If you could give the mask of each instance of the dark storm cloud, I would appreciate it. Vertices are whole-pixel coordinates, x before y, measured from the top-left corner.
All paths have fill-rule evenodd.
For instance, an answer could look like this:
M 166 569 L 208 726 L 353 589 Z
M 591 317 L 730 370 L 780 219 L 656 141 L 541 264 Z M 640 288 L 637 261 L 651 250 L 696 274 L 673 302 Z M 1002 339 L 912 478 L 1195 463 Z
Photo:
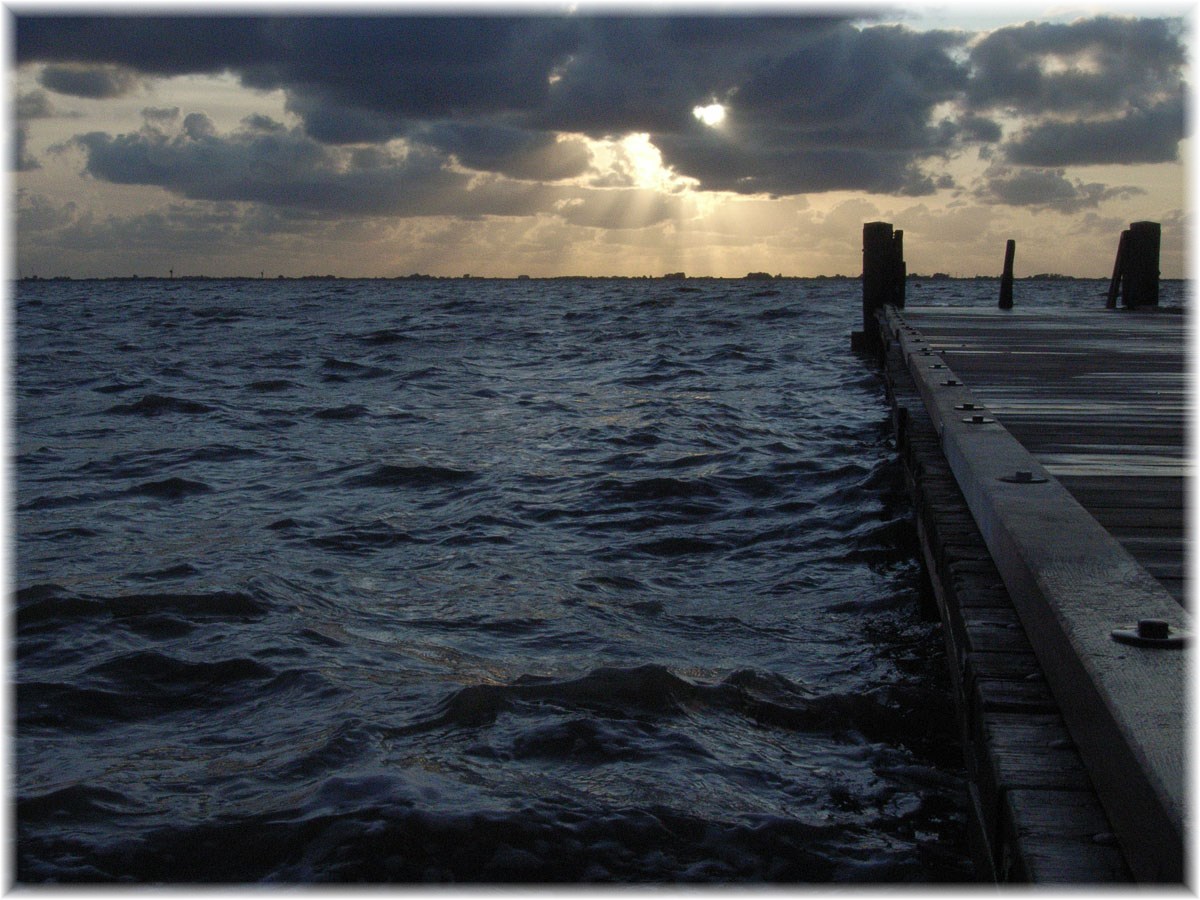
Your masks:
M 28 138 L 28 130 L 24 124 L 18 123 L 13 131 L 11 150 L 11 169 L 19 172 L 36 170 L 41 168 L 41 163 L 29 153 L 27 148 Z
M 467 168 L 500 173 L 514 178 L 533 180 L 558 180 L 585 174 L 589 166 L 590 156 L 584 143 L 576 139 L 559 140 L 552 134 L 489 124 L 459 123 L 439 123 L 409 134 L 410 138 L 454 156 Z
M 297 131 L 274 132 L 248 127 L 225 137 L 218 136 L 212 122 L 200 113 L 185 116 L 181 133 L 172 135 L 150 129 L 114 137 L 100 131 L 81 135 L 74 140 L 87 151 L 86 174 L 105 181 L 123 184 L 156 185 L 190 199 L 253 202 L 342 213 L 383 214 L 417 213 L 441 196 L 461 191 L 469 176 L 449 171 L 439 156 L 414 151 L 404 158 L 383 152 L 370 159 L 360 156 L 347 166 L 342 154 Z
M 1124 19 L 1100 17 L 1067 24 L 1029 23 L 992 32 L 971 47 L 970 60 L 973 72 L 966 95 L 971 106 L 981 109 L 1008 108 L 1027 113 L 1113 113 L 1169 97 L 1180 97 L 1182 89 L 1181 72 L 1187 58 L 1179 19 Z
M 111 66 L 49 65 L 42 71 L 39 80 L 44 87 L 57 93 L 88 99 L 108 99 L 122 96 L 133 91 L 140 83 L 139 77 L 133 72 L 125 68 Z
M 17 119 L 22 120 L 49 118 L 55 116 L 55 110 L 46 93 L 40 89 L 17 95 L 14 112 Z
M 70 224 L 76 217 L 77 210 L 75 203 L 68 203 L 61 206 L 56 206 L 42 195 L 19 195 L 19 203 L 15 211 L 17 230 L 24 233 L 53 231 Z
M 578 30 L 572 48 L 545 73 L 553 80 L 545 105 L 534 111 L 533 121 L 548 129 L 579 131 L 595 137 L 633 132 L 675 133 L 688 129 L 693 122 L 692 109 L 697 105 L 726 100 L 764 68 L 770 70 L 799 47 L 819 43 L 849 26 L 844 20 L 820 17 L 798 18 L 768 17 L 667 19 L 646 17 L 613 19 L 605 18 L 571 20 Z
M 17 16 L 15 29 L 17 62 L 99 63 L 120 66 L 149 75 L 165 76 L 195 73 L 214 73 L 229 69 L 236 70 L 269 61 L 282 50 L 267 36 L 275 18 L 206 17 L 116 15 L 112 16 L 63 16 L 34 14 Z
M 356 216 L 524 216 L 549 211 L 575 224 L 631 228 L 652 224 L 678 211 L 675 201 L 653 201 L 654 192 L 596 191 L 567 186 L 561 187 L 454 170 L 442 153 L 418 145 L 404 154 L 376 147 L 338 148 L 319 143 L 298 129 L 286 130 L 262 116 L 229 134 L 220 134 L 206 115 L 193 113 L 184 117 L 177 134 L 155 126 L 114 137 L 99 131 L 77 136 L 73 143 L 86 151 L 86 174 L 111 183 L 158 186 L 190 200 L 255 203 L 299 213 L 314 212 Z
M 971 43 L 967 34 L 857 24 L 840 15 L 740 17 L 222 17 L 194 18 L 19 16 L 16 29 L 18 63 L 44 63 L 43 85 L 85 90 L 82 73 L 122 73 L 152 76 L 231 71 L 249 88 L 284 91 L 286 108 L 301 120 L 303 132 L 276 141 L 321 162 L 314 170 L 278 169 L 296 175 L 294 206 L 329 202 L 334 210 L 370 203 L 361 194 L 375 191 L 378 208 L 420 208 L 423 186 L 464 196 L 451 160 L 468 169 L 530 182 L 551 182 L 585 173 L 589 162 L 583 142 L 558 136 L 573 133 L 597 138 L 647 132 L 666 163 L 706 188 L 779 194 L 851 189 L 906 195 L 926 194 L 948 183 L 939 162 L 970 144 L 993 156 L 1003 147 L 1013 161 L 1050 166 L 1171 159 L 1182 133 L 1184 48 L 1178 21 L 1104 18 L 1002 29 Z M 288 185 L 251 176 L 240 190 L 224 174 L 202 175 L 203 157 L 171 145 L 174 175 L 154 181 L 188 196 L 255 194 L 260 202 L 287 203 Z M 87 135 L 80 140 L 96 178 L 124 176 L 145 137 Z M 343 145 L 383 145 L 398 137 L 410 142 L 413 161 L 339 172 L 325 150 Z M 248 126 L 219 144 L 231 164 L 263 150 L 264 129 Z M 730 119 L 720 130 L 703 127 L 691 114 L 694 106 L 726 103 Z M 1023 130 L 1003 146 L 999 117 L 1016 115 Z M 516 185 L 507 198 L 541 196 L 534 185 Z M 405 196 L 393 195 L 403 168 Z
M 1076 121 L 1051 121 L 1032 126 L 1006 147 L 1007 158 L 1014 163 L 1038 166 L 1151 163 L 1171 162 L 1178 158 L 1178 144 L 1185 135 L 1185 113 L 1182 96 L 1146 109 L 1135 109 L 1117 118 Z
M 984 201 L 1025 207 L 1035 210 L 1053 210 L 1065 213 L 1072 213 L 1098 206 L 1102 201 L 1115 197 L 1123 197 L 1143 192 L 1138 188 L 1124 187 L 1113 188 L 1097 183 L 1085 183 L 1078 179 L 1070 180 L 1062 169 L 1025 169 L 1015 170 L 1005 167 L 992 172 L 977 195 Z
M 1034 23 L 994 31 L 972 46 L 970 60 L 973 70 L 965 101 L 976 110 L 1001 110 L 1033 118 L 1004 149 L 1009 162 L 1037 166 L 1152 163 L 1174 161 L 1185 132 L 1185 86 L 1182 75 L 1186 60 L 1181 21 L 1170 19 L 1123 19 L 1100 17 L 1066 25 Z

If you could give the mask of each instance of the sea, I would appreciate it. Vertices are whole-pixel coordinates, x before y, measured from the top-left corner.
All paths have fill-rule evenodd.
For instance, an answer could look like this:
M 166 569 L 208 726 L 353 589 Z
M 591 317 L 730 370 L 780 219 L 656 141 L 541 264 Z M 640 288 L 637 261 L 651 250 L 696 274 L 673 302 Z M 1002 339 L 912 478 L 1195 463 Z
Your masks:
M 743 884 L 950 883 L 971 881 L 966 788 L 939 626 L 930 606 L 880 373 L 849 346 L 862 315 L 858 280 L 474 279 L 440 280 L 214 280 L 22 281 L 11 288 L 13 597 L 10 640 L 13 873 L 17 883 L 257 884 L 402 883 Z M 995 280 L 910 283 L 909 302 L 995 305 Z M 1017 303 L 1103 305 L 1102 282 L 1018 283 Z

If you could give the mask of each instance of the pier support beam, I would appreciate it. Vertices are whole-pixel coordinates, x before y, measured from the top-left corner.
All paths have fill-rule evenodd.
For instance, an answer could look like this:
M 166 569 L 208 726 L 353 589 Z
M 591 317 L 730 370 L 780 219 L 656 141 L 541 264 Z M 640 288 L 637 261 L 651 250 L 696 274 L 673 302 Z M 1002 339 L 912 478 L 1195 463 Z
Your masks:
M 1157 306 L 1159 301 L 1159 266 L 1161 235 L 1161 224 L 1155 222 L 1144 221 L 1131 223 L 1130 228 L 1122 232 L 1119 243 L 1107 300 L 1107 308 L 1115 308 L 1118 293 L 1127 309 L 1142 306 Z
M 999 308 L 1004 309 L 1013 309 L 1013 270 L 1015 251 L 1015 240 L 1007 240 L 1003 272 L 1000 285 Z
M 863 270 L 862 275 L 863 331 L 852 334 L 852 347 L 862 350 L 873 348 L 878 329 L 875 315 L 887 305 L 903 308 L 905 303 L 906 265 L 903 258 L 903 230 L 893 230 L 891 223 L 871 222 L 863 225 Z

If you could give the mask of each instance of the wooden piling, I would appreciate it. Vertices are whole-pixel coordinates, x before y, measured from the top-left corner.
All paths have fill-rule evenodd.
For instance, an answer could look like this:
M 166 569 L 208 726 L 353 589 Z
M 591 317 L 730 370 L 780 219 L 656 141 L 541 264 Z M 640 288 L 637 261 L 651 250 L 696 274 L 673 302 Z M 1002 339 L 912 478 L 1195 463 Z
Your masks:
M 891 287 L 891 304 L 899 308 L 904 308 L 906 299 L 906 264 L 903 257 L 903 231 L 898 229 L 893 232 L 892 241 Z
M 1159 291 L 1159 264 L 1161 237 L 1161 224 L 1154 222 L 1143 221 L 1131 223 L 1131 227 L 1121 233 L 1113 273 L 1108 292 L 1106 307 L 1115 309 L 1118 293 L 1127 308 L 1158 305 Z
M 1129 230 L 1123 230 L 1120 236 L 1114 267 L 1107 296 L 1106 308 L 1112 309 L 1116 307 L 1121 284 L 1125 269 L 1129 236 Z
M 883 222 L 870 222 L 863 225 L 863 264 L 862 281 L 863 327 L 868 334 L 875 330 L 875 313 L 888 302 L 891 295 L 893 233 L 892 224 Z
M 999 309 L 1013 309 L 1013 270 L 1015 251 L 1015 240 L 1007 240 L 1003 272 L 1001 280 L 999 302 Z
M 903 257 L 903 230 L 894 230 L 890 223 L 870 222 L 863 225 L 863 268 L 862 279 L 863 301 L 863 331 L 852 334 L 852 348 L 864 351 L 877 349 L 877 313 L 888 305 L 904 308 L 905 300 L 906 266 Z
M 1127 307 L 1148 306 L 1157 306 L 1159 301 L 1159 261 L 1161 237 L 1161 224 L 1154 222 L 1143 221 L 1131 223 L 1129 231 L 1127 261 L 1125 268 L 1125 279 L 1124 302 Z

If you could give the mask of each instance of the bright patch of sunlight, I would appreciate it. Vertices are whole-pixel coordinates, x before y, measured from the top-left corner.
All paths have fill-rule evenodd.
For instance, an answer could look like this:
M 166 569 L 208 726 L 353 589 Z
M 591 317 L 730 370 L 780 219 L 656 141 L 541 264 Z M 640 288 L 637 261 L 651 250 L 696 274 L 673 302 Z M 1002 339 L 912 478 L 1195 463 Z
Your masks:
M 697 184 L 696 180 L 680 175 L 671 168 L 664 165 L 661 153 L 646 133 L 633 133 L 618 139 L 595 140 L 580 136 L 588 148 L 593 166 L 593 175 L 587 182 L 589 187 L 637 188 L 676 193 Z
M 719 103 L 713 103 L 706 106 L 696 106 L 693 110 L 693 115 L 703 124 L 710 127 L 718 127 L 723 123 L 726 117 L 726 111 L 724 106 Z
M 664 190 L 669 190 L 675 180 L 674 173 L 663 165 L 661 152 L 651 141 L 647 133 L 636 133 L 624 137 L 620 142 L 620 147 L 629 166 L 634 186 Z

